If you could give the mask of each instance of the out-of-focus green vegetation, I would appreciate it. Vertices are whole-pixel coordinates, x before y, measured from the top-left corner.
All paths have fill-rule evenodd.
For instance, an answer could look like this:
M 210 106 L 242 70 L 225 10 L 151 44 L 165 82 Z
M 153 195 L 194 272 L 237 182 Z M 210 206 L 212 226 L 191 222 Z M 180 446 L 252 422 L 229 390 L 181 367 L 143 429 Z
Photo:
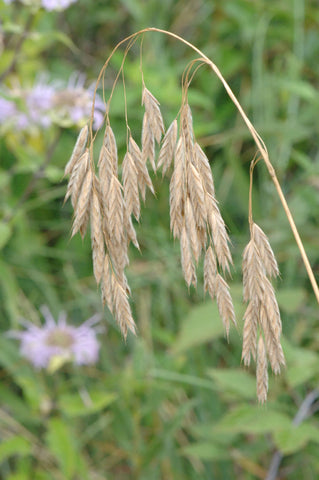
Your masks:
M 47 304 L 56 317 L 63 309 L 76 326 L 102 308 L 92 273 L 90 239 L 70 238 L 71 206 L 63 204 L 66 182 L 61 180 L 80 125 L 67 125 L 58 117 L 49 128 L 18 129 L 4 121 L 0 126 L 0 248 L 1 379 L 0 392 L 0 479 L 17 480 L 136 479 L 140 480 L 229 479 L 265 479 L 275 450 L 282 452 L 281 478 L 313 480 L 319 476 L 319 421 L 315 403 L 312 416 L 296 427 L 291 423 L 307 393 L 317 387 L 319 378 L 319 338 L 318 309 L 287 222 L 266 168 L 260 163 L 256 169 L 253 196 L 254 217 L 267 233 L 279 261 L 282 278 L 276 285 L 283 323 L 283 345 L 288 366 L 279 379 L 271 376 L 269 400 L 265 408 L 256 405 L 254 369 L 246 370 L 240 365 L 243 304 L 241 297 L 241 255 L 248 238 L 247 210 L 250 162 L 256 150 L 243 123 L 217 79 L 205 67 L 197 73 L 189 93 L 196 134 L 211 160 L 217 196 L 232 239 L 235 265 L 231 287 L 240 328 L 231 330 L 229 345 L 225 339 L 216 306 L 203 297 L 203 289 L 186 291 L 179 263 L 179 248 L 170 237 L 168 211 L 168 181 L 155 178 L 157 198 L 148 197 L 137 231 L 142 253 L 132 251 L 128 272 L 139 336 L 124 343 L 109 312 L 103 312 L 100 360 L 96 366 L 83 368 L 66 365 L 54 373 L 35 370 L 19 356 L 18 344 L 4 333 L 17 327 L 21 316 L 39 324 L 39 306 Z M 319 180 L 319 63 L 319 13 L 317 1 L 289 0 L 268 1 L 230 0 L 223 2 L 196 0 L 156 0 L 78 1 L 62 12 L 48 11 L 17 2 L 0 4 L 2 54 L 0 58 L 1 97 L 6 98 L 9 90 L 32 87 L 43 71 L 51 81 L 67 82 L 73 72 L 85 73 L 87 86 L 96 79 L 100 69 L 118 40 L 148 25 L 171 30 L 195 44 L 219 66 L 266 144 L 317 277 L 319 268 L 318 230 Z M 159 98 L 167 126 L 180 108 L 182 71 L 195 54 L 188 48 L 155 32 L 144 37 L 143 73 L 149 89 Z M 130 125 L 136 125 L 135 135 L 139 136 L 141 87 L 139 50 L 132 48 L 124 67 Z M 123 155 L 125 139 L 124 112 L 120 86 L 112 102 L 111 119 Z M 123 54 L 119 50 L 106 73 L 106 88 L 111 87 Z

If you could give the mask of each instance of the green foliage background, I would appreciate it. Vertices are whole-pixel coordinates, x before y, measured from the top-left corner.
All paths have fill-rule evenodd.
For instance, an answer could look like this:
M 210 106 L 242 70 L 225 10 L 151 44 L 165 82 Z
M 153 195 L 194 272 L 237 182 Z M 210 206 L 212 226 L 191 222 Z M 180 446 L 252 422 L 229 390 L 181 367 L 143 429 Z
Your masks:
M 170 238 L 168 212 L 168 182 L 154 177 L 158 198 L 148 196 L 138 231 L 142 254 L 132 251 L 128 275 L 133 294 L 132 306 L 140 333 L 124 343 L 109 312 L 103 311 L 104 333 L 99 336 L 102 346 L 97 366 L 82 368 L 65 365 L 54 373 L 36 371 L 19 356 L 18 345 L 3 333 L 17 327 L 20 316 L 40 323 L 39 307 L 46 303 L 56 317 L 64 309 L 74 325 L 103 310 L 93 277 L 89 239 L 70 238 L 71 206 L 62 206 L 65 189 L 63 170 L 79 130 L 60 124 L 28 135 L 2 129 L 0 141 L 0 195 L 2 219 L 0 225 L 0 316 L 2 334 L 0 341 L 1 384 L 0 389 L 0 479 L 12 480 L 136 479 L 140 480 L 243 479 L 265 478 L 275 450 L 282 452 L 281 478 L 312 480 L 319 477 L 319 420 L 316 412 L 297 427 L 291 423 L 307 393 L 319 385 L 319 330 L 317 306 L 286 219 L 265 167 L 258 163 L 254 185 L 254 217 L 268 235 L 279 262 L 282 278 L 276 283 L 283 322 L 283 344 L 288 368 L 278 379 L 271 376 L 268 405 L 261 407 L 256 404 L 254 369 L 246 370 L 240 365 L 243 304 L 241 297 L 241 255 L 248 238 L 247 210 L 250 162 L 256 150 L 240 117 L 214 75 L 202 68 L 194 80 L 189 95 L 196 135 L 211 160 L 219 203 L 232 239 L 235 265 L 231 287 L 240 328 L 231 330 L 229 345 L 225 339 L 216 306 L 204 298 L 202 286 L 188 292 L 181 275 L 178 245 Z M 318 230 L 319 180 L 319 92 L 319 13 L 317 1 L 289 0 L 229 0 L 225 2 L 197 0 L 146 0 L 96 1 L 80 0 L 62 13 L 33 10 L 28 6 L 0 3 L 3 49 L 0 61 L 0 76 L 11 64 L 18 40 L 24 35 L 15 66 L 3 81 L 6 86 L 16 79 L 30 85 L 41 71 L 49 72 L 51 78 L 67 80 L 73 71 L 84 72 L 90 81 L 96 79 L 101 67 L 118 41 L 141 28 L 153 26 L 174 31 L 204 51 L 220 68 L 267 145 L 272 160 L 317 276 L 319 268 Z M 161 103 L 167 127 L 181 104 L 181 75 L 187 63 L 195 57 L 189 48 L 154 32 L 145 36 L 143 48 L 143 68 L 146 84 Z M 133 49 L 124 66 L 130 126 L 139 137 L 141 116 L 141 84 L 138 49 Z M 112 104 L 111 118 L 122 155 L 126 146 L 122 91 L 119 86 Z M 110 88 L 123 54 L 119 50 L 106 74 L 106 88 Z

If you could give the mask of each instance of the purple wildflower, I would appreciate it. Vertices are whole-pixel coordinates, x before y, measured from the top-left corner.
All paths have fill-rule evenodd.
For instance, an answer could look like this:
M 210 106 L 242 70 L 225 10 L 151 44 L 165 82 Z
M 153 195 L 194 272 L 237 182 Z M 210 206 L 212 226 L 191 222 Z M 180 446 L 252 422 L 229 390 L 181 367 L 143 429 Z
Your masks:
M 75 73 L 71 75 L 67 85 L 63 84 L 61 81 L 49 82 L 47 76 L 43 75 L 38 79 L 33 87 L 25 90 L 21 87 L 16 87 L 12 90 L 6 89 L 5 94 L 8 100 L 0 97 L 0 124 L 5 123 L 9 125 L 13 125 L 19 130 L 31 129 L 35 127 L 48 128 L 54 123 L 64 127 L 69 127 L 73 125 L 80 125 L 88 121 L 91 114 L 92 105 L 94 94 L 94 86 L 85 87 L 85 76 Z M 96 94 L 93 121 L 93 128 L 98 129 L 103 123 L 105 111 L 105 105 L 100 97 Z M 20 100 L 17 104 L 10 99 Z
M 66 324 L 66 314 L 62 312 L 56 323 L 47 306 L 42 306 L 41 311 L 45 319 L 45 323 L 41 328 L 25 320 L 22 322 L 25 327 L 25 331 L 13 331 L 9 333 L 11 337 L 16 338 L 20 341 L 20 354 L 38 369 L 49 367 L 57 359 L 72 361 L 77 365 L 84 365 L 95 364 L 98 359 L 99 349 L 100 345 L 96 337 L 97 332 L 95 326 L 100 319 L 100 315 L 95 315 L 78 327 Z
M 69 7 L 71 4 L 76 2 L 78 0 L 42 0 L 41 3 L 44 8 L 48 11 L 59 10 L 63 10 Z
M 78 0 L 41 0 L 41 6 L 48 11 L 49 11 L 60 10 L 58 11 L 64 10 L 77 1 Z M 4 0 L 4 3 L 9 4 L 10 4 L 15 0 Z M 28 4 L 28 2 L 21 1 L 24 3 Z
M 0 124 L 4 123 L 7 120 L 13 117 L 16 113 L 16 106 L 14 102 L 10 101 L 0 97 Z
M 45 128 L 49 127 L 51 123 L 51 120 L 49 116 L 50 109 L 52 109 L 53 103 L 53 99 L 55 92 L 55 88 L 47 83 L 45 83 L 45 78 L 36 83 L 32 90 L 29 91 L 26 96 L 26 105 L 27 109 L 30 119 L 30 123 L 36 124 Z
M 79 124 L 87 120 L 91 113 L 94 91 L 94 87 L 92 84 L 89 88 L 85 88 L 85 76 L 76 73 L 72 75 L 71 74 L 67 87 L 57 92 L 55 96 L 55 106 L 59 112 L 62 118 L 69 118 L 73 124 Z M 101 98 L 96 94 L 95 100 L 94 117 L 93 128 L 97 129 L 102 125 L 105 111 L 105 105 Z

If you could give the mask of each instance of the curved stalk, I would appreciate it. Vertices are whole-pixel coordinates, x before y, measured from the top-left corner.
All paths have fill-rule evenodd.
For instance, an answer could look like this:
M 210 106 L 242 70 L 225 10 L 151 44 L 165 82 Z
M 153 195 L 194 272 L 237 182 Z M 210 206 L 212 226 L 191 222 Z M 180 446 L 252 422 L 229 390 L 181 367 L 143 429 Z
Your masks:
M 274 184 L 280 200 L 288 220 L 303 261 L 317 301 L 319 304 L 319 288 L 312 269 L 297 228 L 281 187 L 274 169 L 270 160 L 266 146 L 264 142 L 249 119 L 231 88 L 216 65 L 200 50 L 188 41 L 176 34 L 165 30 L 153 27 L 149 27 L 135 33 L 122 40 L 115 48 L 103 66 L 97 81 L 97 87 L 111 58 L 117 49 L 124 43 L 138 36 L 148 32 L 158 32 L 174 38 L 183 43 L 199 54 L 203 60 L 213 71 L 220 80 L 233 103 L 236 107 L 249 130 L 262 157 L 265 163 L 271 178 Z M 94 102 L 93 100 L 92 117 L 94 109 Z M 92 129 L 91 131 L 91 139 L 92 137 Z

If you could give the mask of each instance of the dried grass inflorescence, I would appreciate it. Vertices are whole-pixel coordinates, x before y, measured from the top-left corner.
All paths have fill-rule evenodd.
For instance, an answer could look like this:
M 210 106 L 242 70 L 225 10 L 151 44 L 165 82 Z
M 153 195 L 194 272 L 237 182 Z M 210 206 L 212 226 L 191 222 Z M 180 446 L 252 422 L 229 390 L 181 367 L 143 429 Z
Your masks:
M 88 126 L 82 129 L 64 173 L 70 176 L 65 200 L 71 197 L 74 214 L 72 236 L 79 232 L 83 237 L 90 222 L 94 278 L 101 289 L 102 299 L 115 317 L 125 338 L 129 329 L 134 334 L 136 330 L 129 302 L 130 291 L 124 270 L 128 263 L 128 246 L 130 242 L 139 247 L 132 219 L 140 221 L 141 199 L 145 201 L 147 189 L 155 193 L 148 167 L 149 164 L 155 173 L 160 167 L 164 176 L 173 164 L 170 186 L 170 223 L 173 236 L 180 240 L 182 270 L 188 287 L 197 285 L 197 264 L 203 254 L 204 258 L 204 285 L 212 299 L 216 299 L 220 314 L 228 337 L 231 323 L 236 323 L 233 305 L 228 286 L 224 277 L 232 262 L 227 231 L 216 200 L 213 178 L 208 159 L 194 138 L 192 115 L 188 102 L 184 99 L 180 112 L 180 121 L 174 120 L 165 133 L 164 123 L 158 100 L 143 84 L 142 101 L 145 111 L 143 119 L 141 147 L 134 139 L 129 128 L 126 154 L 119 166 L 116 140 L 107 116 L 103 145 L 101 149 L 96 170 L 93 158 L 93 142 L 88 142 Z M 156 162 L 156 144 L 160 145 Z
M 272 284 L 269 278 L 279 276 L 278 265 L 266 235 L 258 225 L 251 223 L 251 238 L 243 253 L 243 277 L 244 299 L 248 304 L 244 317 L 243 342 L 242 358 L 246 366 L 250 366 L 251 356 L 257 362 L 257 394 L 259 401 L 263 403 L 267 397 L 268 384 L 267 357 L 272 369 L 275 374 L 279 374 L 281 369 L 285 364 L 284 356 L 280 341 L 282 327 L 279 309 Z
M 127 107 L 125 99 L 125 113 L 127 132 L 127 148 L 123 158 L 119 160 L 116 139 L 109 120 L 109 106 L 117 80 L 122 72 L 126 54 L 142 31 L 127 38 L 117 45 L 102 69 L 97 82 L 104 78 L 105 70 L 113 54 L 122 43 L 129 41 L 123 62 L 111 91 L 107 108 L 104 138 L 96 167 L 93 157 L 94 138 L 92 133 L 93 107 L 90 126 L 83 126 L 65 171 L 69 178 L 65 201 L 70 197 L 74 212 L 72 236 L 79 232 L 83 239 L 90 223 L 94 277 L 101 290 L 102 301 L 115 317 L 125 339 L 128 332 L 137 333 L 129 301 L 130 291 L 124 268 L 129 264 L 128 249 L 130 243 L 139 248 L 134 222 L 140 220 L 141 210 L 141 200 L 145 202 L 147 190 L 155 194 L 149 168 L 156 172 L 161 168 L 163 176 L 171 172 L 169 191 L 170 226 L 173 237 L 180 242 L 182 271 L 188 287 L 197 286 L 198 262 L 204 257 L 204 290 L 216 302 L 228 338 L 231 324 L 236 324 L 233 304 L 226 278 L 232 265 L 229 236 L 216 199 L 212 171 L 206 155 L 199 145 L 194 135 L 192 113 L 187 98 L 188 88 L 191 81 L 191 70 L 197 60 L 191 63 L 183 78 L 182 103 L 179 114 L 165 132 L 164 123 L 158 99 L 146 88 L 142 72 L 142 105 L 144 109 L 141 143 L 134 139 L 127 120 Z M 249 367 L 252 358 L 256 361 L 257 397 L 261 403 L 266 402 L 268 389 L 268 361 L 275 375 L 279 373 L 285 362 L 280 340 L 281 332 L 281 320 L 278 306 L 270 279 L 279 275 L 277 263 L 265 233 L 252 221 L 251 192 L 250 186 L 249 218 L 251 237 L 243 256 L 244 301 L 248 303 L 244 319 L 242 360 Z M 221 81 L 246 124 L 273 179 L 303 257 L 309 277 L 314 285 L 309 264 L 289 210 L 269 159 L 266 147 L 251 123 L 216 65 L 193 45 L 174 34 L 153 28 L 144 31 L 156 30 L 178 39 L 200 54 L 200 60 L 211 68 Z

